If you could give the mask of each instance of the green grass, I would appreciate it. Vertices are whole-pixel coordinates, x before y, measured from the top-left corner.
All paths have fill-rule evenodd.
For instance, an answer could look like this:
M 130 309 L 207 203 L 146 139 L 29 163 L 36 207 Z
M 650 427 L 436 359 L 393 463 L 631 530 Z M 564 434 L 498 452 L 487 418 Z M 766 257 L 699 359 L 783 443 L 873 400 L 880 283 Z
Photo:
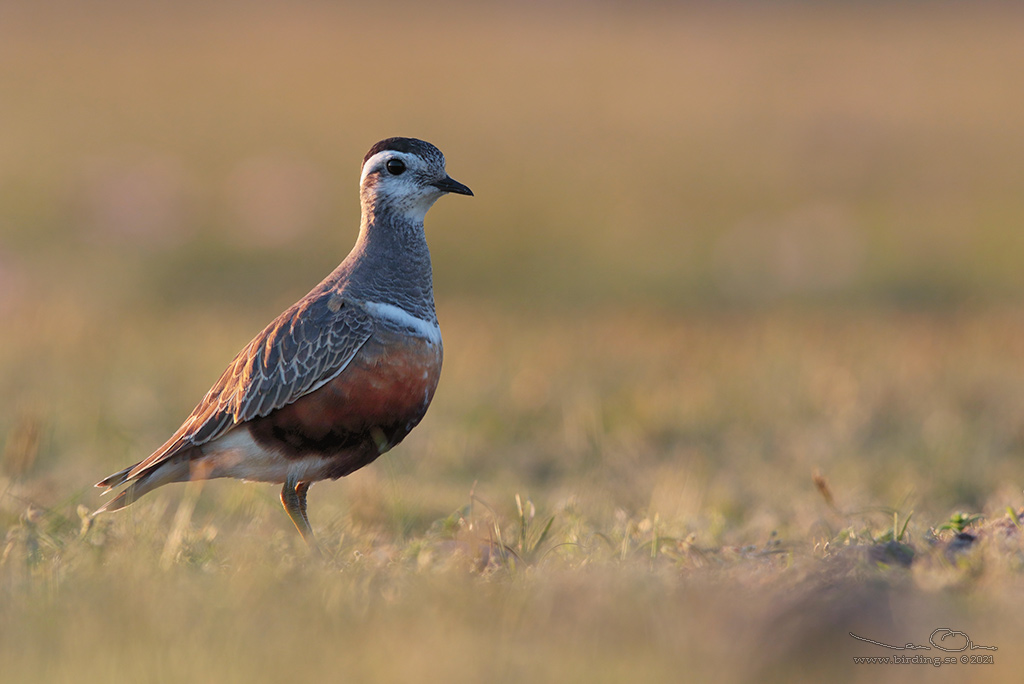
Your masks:
M 940 678 L 932 666 L 854 666 L 852 657 L 890 654 L 848 636 L 922 645 L 939 626 L 966 631 L 977 644 L 998 645 L 994 666 L 954 666 L 957 681 L 1014 681 L 1021 670 L 1024 411 L 1024 271 L 1021 88 L 1024 54 L 1018 9 L 990 4 L 629 7 L 337 7 L 314 3 L 139 8 L 114 2 L 92 9 L 5 5 L 0 31 L 0 680 L 15 682 L 341 681 L 901 681 Z M 246 340 L 335 266 L 355 236 L 357 160 L 378 137 L 414 134 L 436 142 L 477 197 L 444 199 L 427 218 L 446 353 L 441 385 L 426 419 L 403 444 L 366 470 L 310 490 L 310 516 L 328 558 L 311 560 L 279 504 L 275 487 L 226 481 L 162 488 L 121 513 L 88 519 L 101 500 L 90 484 L 160 445 Z

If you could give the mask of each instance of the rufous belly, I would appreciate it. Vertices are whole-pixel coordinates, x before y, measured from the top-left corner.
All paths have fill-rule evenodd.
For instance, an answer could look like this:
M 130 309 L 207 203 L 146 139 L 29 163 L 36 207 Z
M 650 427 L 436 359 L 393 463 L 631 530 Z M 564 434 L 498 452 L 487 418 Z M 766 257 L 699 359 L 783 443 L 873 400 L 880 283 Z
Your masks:
M 251 420 L 246 425 L 255 442 L 264 448 L 278 453 L 286 459 L 327 458 L 331 461 L 323 477 L 341 477 L 367 464 L 398 443 L 421 421 L 432 399 L 439 380 L 443 354 L 441 345 L 414 336 L 384 331 L 374 333 L 341 374 L 323 386 L 265 417 Z

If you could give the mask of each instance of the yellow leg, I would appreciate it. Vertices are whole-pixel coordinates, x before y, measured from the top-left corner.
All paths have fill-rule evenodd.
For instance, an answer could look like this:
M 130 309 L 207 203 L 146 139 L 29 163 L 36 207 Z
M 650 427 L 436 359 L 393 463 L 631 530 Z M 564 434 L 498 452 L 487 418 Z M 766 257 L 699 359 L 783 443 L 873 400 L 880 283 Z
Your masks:
M 320 550 L 307 517 L 306 508 L 307 493 L 310 483 L 306 482 L 296 482 L 295 478 L 289 477 L 284 484 L 281 493 L 281 500 L 286 512 L 296 527 L 303 539 L 314 553 L 320 556 Z

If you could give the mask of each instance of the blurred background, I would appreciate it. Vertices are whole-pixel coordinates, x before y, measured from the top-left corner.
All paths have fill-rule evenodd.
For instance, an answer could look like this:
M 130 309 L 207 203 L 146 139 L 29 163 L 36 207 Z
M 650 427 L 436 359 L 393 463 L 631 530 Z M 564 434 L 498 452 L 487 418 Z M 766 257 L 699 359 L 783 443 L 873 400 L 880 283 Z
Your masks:
M 310 514 L 339 548 L 406 543 L 477 494 L 511 517 L 519 491 L 565 522 L 585 518 L 596 531 L 658 519 L 669 534 L 714 546 L 760 544 L 774 532 L 808 554 L 846 525 L 811 481 L 814 471 L 827 477 L 840 510 L 882 510 L 880 526 L 913 512 L 917 540 L 958 508 L 996 515 L 1023 504 L 1024 464 L 1024 8 L 1004 3 L 377 2 L 132 3 L 107 0 L 93 4 L 4 2 L 0 7 L 0 505 L 9 540 L 31 505 L 74 519 L 75 505 L 98 506 L 90 483 L 150 453 L 183 419 L 238 349 L 277 313 L 309 290 L 343 258 L 357 235 L 359 161 L 375 140 L 394 135 L 421 137 L 443 149 L 451 176 L 473 187 L 475 198 L 443 198 L 426 219 L 447 362 L 435 403 L 420 429 L 383 461 L 345 480 L 312 489 Z M 211 482 L 196 505 L 196 535 L 293 541 L 272 487 Z M 156 556 L 183 488 L 167 488 L 138 506 L 153 512 Z M 131 538 L 148 513 L 129 511 L 107 524 Z
M 289 301 L 344 255 L 355 229 L 357 168 L 366 148 L 379 138 L 400 133 L 436 141 L 448 155 L 452 172 L 481 188 L 478 201 L 440 205 L 431 231 L 440 299 L 483 298 L 517 306 L 635 305 L 707 308 L 785 300 L 945 305 L 1018 297 L 1024 289 L 1022 218 L 1022 90 L 1014 86 L 1024 60 L 1019 12 L 1010 6 L 868 3 L 701 4 L 572 2 L 505 7 L 499 3 L 375 3 L 373 9 L 345 3 L 182 3 L 171 8 L 106 1 L 87 8 L 5 2 L 2 18 L 2 260 L 5 310 L 41 287 L 77 281 L 76 294 L 116 306 L 245 306 L 274 297 L 259 309 Z
M 29 420 L 46 439 L 40 457 L 85 480 L 149 451 L 190 409 L 235 352 L 273 316 L 311 288 L 345 256 L 357 233 L 359 163 L 372 142 L 391 135 L 418 136 L 443 148 L 453 176 L 469 184 L 478 196 L 441 201 L 428 218 L 440 316 L 447 332 L 448 363 L 437 403 L 459 433 L 493 418 L 502 444 L 537 439 L 545 461 L 558 461 L 564 438 L 535 431 L 537 421 L 561 425 L 589 413 L 602 433 L 622 422 L 670 447 L 721 450 L 722 426 L 739 429 L 764 452 L 765 429 L 778 430 L 778 399 L 804 374 L 824 374 L 825 391 L 850 394 L 845 409 L 892 414 L 880 398 L 872 408 L 864 393 L 906 395 L 908 420 L 959 433 L 963 406 L 924 408 L 951 354 L 962 354 L 960 372 L 989 361 L 1001 377 L 1021 369 L 1013 355 L 1024 283 L 1024 114 L 1022 12 L 1008 5 L 854 3 L 680 5 L 657 3 L 470 4 L 186 3 L 169 7 L 105 1 L 93 6 L 5 3 L 0 14 L 0 312 L 3 317 L 0 435 Z M 872 390 L 862 383 L 872 372 L 894 381 L 885 365 L 932 364 L 913 384 Z M 729 372 L 766 424 L 756 430 L 723 390 Z M 1007 384 L 999 397 L 971 401 L 1024 409 L 1024 394 Z M 807 370 L 800 344 L 837 366 Z M 994 457 L 1021 441 L 1014 418 Z M 840 348 L 858 343 L 877 356 L 867 363 Z M 677 374 L 704 374 L 705 396 Z M 961 319 L 1000 309 L 998 321 Z M 717 414 L 719 425 L 679 403 Z M 932 454 L 918 426 L 910 438 Z M 665 416 L 638 415 L 640 401 Z M 775 363 L 795 371 L 764 376 Z M 771 335 L 793 337 L 770 348 Z

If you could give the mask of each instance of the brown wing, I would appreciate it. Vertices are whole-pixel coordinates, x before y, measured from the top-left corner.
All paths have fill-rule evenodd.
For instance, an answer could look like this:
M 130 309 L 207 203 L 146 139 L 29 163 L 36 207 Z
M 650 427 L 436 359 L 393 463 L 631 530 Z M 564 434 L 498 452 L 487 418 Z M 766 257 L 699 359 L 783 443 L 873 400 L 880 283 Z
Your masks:
M 348 364 L 372 333 L 372 322 L 365 310 L 335 294 L 300 301 L 278 317 L 240 352 L 174 435 L 158 450 L 125 473 L 122 482 L 186 449 L 212 441 L 240 423 L 269 413 L 291 403 L 337 376 Z

